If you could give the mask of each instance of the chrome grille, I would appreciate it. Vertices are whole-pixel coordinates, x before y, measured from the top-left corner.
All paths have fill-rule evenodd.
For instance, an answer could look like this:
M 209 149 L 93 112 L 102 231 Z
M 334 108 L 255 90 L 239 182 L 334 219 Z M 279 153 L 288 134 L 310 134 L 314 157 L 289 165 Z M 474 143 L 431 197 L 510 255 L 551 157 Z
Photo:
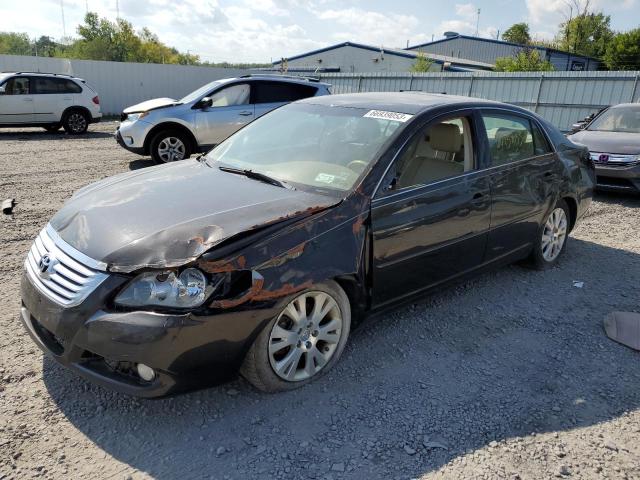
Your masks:
M 594 163 L 598 165 L 611 166 L 634 166 L 640 163 L 640 155 L 620 154 L 612 154 L 600 152 L 590 152 L 591 159 Z
M 25 268 L 31 283 L 46 296 L 55 302 L 65 307 L 71 307 L 79 304 L 99 285 L 107 278 L 106 269 L 106 264 L 94 260 L 81 253 L 62 240 L 51 226 L 47 225 L 36 238 L 25 260 Z

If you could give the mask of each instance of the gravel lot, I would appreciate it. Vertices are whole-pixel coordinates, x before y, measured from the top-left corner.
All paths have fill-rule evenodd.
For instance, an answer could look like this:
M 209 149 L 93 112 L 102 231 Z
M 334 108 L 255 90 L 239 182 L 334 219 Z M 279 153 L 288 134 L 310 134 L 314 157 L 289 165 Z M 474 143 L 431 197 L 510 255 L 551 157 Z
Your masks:
M 74 190 L 90 182 L 117 173 L 150 165 L 150 161 L 123 151 L 110 136 L 116 124 L 104 122 L 82 137 L 45 134 L 36 129 L 0 131 L 0 200 L 14 196 L 18 203 L 12 216 L 0 216 L 0 479 L 9 478 L 319 478 L 402 478 L 640 478 L 640 354 L 607 339 L 602 328 L 602 318 L 612 310 L 640 311 L 640 198 L 599 194 L 587 216 L 575 231 L 560 266 L 544 273 L 515 266 L 488 274 L 366 323 L 353 334 L 341 361 L 332 372 L 302 390 L 276 395 L 260 394 L 243 381 L 162 400 L 136 400 L 84 382 L 40 353 L 19 324 L 19 279 L 23 261 L 32 239 Z M 573 280 L 585 282 L 583 288 L 574 287 Z

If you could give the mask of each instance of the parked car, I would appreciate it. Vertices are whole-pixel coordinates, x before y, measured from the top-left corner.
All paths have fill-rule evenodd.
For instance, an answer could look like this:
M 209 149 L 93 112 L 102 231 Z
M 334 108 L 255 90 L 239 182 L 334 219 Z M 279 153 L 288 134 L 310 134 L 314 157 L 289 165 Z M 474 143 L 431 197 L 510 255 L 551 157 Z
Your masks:
M 156 163 L 162 163 L 185 159 L 194 153 L 207 151 L 250 122 L 266 113 L 287 103 L 305 98 L 330 94 L 329 85 L 312 78 L 275 75 L 246 75 L 241 77 L 218 80 L 203 86 L 179 100 L 164 98 L 151 100 L 126 108 L 121 115 L 121 123 L 116 133 L 117 142 L 128 150 L 141 155 L 150 155 Z
M 100 121 L 102 116 L 98 94 L 83 79 L 67 75 L 47 73 L 27 72 L 2 72 L 0 76 L 0 127 L 31 127 L 40 126 L 53 133 L 63 127 L 67 133 L 78 134 L 86 132 L 89 124 Z
M 601 189 L 633 192 L 640 193 L 640 104 L 620 104 L 609 108 L 600 113 L 585 129 L 567 137 L 572 141 L 587 146 L 596 169 L 597 187 Z
M 571 132 L 572 134 L 584 129 L 601 113 L 609 107 L 603 107 L 605 108 L 600 108 L 597 112 L 593 112 L 581 120 L 571 125 Z
M 22 321 L 35 342 L 58 361 L 88 379 L 129 394 L 151 397 L 227 380 L 239 371 L 256 387 L 270 392 L 302 386 L 334 366 L 344 348 L 352 326 L 364 317 L 476 273 L 523 259 L 541 269 L 555 264 L 564 251 L 569 233 L 590 205 L 595 174 L 586 148 L 571 143 L 554 127 L 535 114 L 515 106 L 463 97 L 414 93 L 365 93 L 310 98 L 286 105 L 253 122 L 198 159 L 163 165 L 102 180 L 78 191 L 39 234 L 26 259 L 22 285 Z

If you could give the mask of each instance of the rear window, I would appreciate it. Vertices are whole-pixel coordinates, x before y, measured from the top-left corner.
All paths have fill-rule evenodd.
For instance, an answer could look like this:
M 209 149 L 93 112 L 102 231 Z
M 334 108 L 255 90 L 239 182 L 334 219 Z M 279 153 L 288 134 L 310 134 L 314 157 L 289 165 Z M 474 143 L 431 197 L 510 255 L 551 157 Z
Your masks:
M 271 103 L 290 102 L 309 97 L 314 96 L 317 91 L 317 87 L 295 83 L 277 82 L 255 82 L 253 85 L 253 103 Z
M 34 93 L 39 94 L 60 94 L 81 93 L 83 89 L 72 80 L 60 78 L 38 77 L 34 77 L 33 79 L 35 87 Z

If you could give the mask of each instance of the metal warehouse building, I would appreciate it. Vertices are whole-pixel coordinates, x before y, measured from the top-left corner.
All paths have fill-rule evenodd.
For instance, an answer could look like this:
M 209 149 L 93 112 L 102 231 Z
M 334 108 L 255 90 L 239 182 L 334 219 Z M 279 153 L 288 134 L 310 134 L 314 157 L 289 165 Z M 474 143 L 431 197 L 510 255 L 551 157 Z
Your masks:
M 548 60 L 557 71 L 569 71 L 598 70 L 601 64 L 598 59 L 569 53 L 554 49 L 535 46 L 528 46 L 497 40 L 461 35 L 454 32 L 445 32 L 445 38 L 407 48 L 411 51 L 419 51 L 429 55 L 444 55 L 452 58 L 465 59 L 495 65 L 496 59 L 502 57 L 513 56 L 524 48 L 533 48 L 539 51 L 541 58 Z
M 293 73 L 309 73 L 332 72 L 352 73 L 379 72 L 406 72 L 410 70 L 420 52 L 416 51 L 385 48 L 351 42 L 345 42 L 317 50 L 312 51 L 285 59 L 286 70 Z M 486 62 L 454 58 L 444 54 L 424 53 L 431 62 L 430 71 L 438 72 L 443 70 L 452 71 L 464 71 L 491 70 L 493 65 Z M 285 70 L 281 60 L 273 63 L 273 70 Z

